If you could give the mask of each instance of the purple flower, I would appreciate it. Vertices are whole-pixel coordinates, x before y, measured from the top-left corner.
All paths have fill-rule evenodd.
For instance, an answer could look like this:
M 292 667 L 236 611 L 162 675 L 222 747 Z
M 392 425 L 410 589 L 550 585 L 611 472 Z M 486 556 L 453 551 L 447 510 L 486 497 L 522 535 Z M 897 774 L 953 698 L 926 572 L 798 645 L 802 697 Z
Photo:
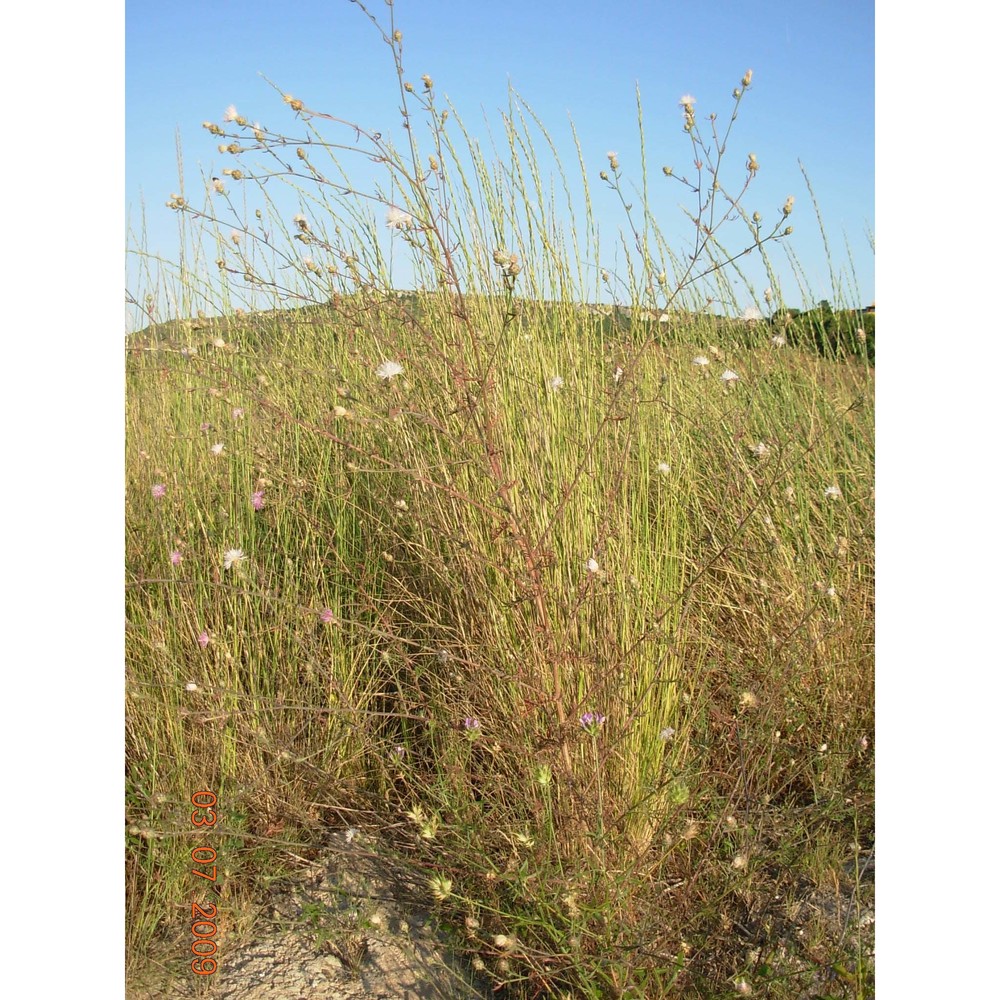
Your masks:
M 170 554 L 170 561 L 172 565 L 176 566 L 180 564 L 182 560 L 182 553 L 178 550 L 173 550 Z
M 598 712 L 586 712 L 580 719 L 580 725 L 585 729 L 591 731 L 604 724 L 606 720 L 604 715 Z
M 481 724 L 478 718 L 471 717 L 467 717 L 463 719 L 462 725 L 464 729 L 472 731 L 481 729 Z
M 202 649 L 206 648 L 210 641 L 210 637 L 207 630 L 202 630 L 198 637 L 198 642 Z
M 251 502 L 253 507 L 256 511 L 260 511 L 264 506 L 264 490 L 260 490 L 253 493 Z
M 152 485 L 151 492 L 153 498 L 158 500 L 164 497 L 166 493 L 166 485 L 161 483 Z
M 331 608 L 324 608 L 320 613 L 319 618 L 322 623 L 327 624 L 331 623 L 334 619 L 334 614 Z

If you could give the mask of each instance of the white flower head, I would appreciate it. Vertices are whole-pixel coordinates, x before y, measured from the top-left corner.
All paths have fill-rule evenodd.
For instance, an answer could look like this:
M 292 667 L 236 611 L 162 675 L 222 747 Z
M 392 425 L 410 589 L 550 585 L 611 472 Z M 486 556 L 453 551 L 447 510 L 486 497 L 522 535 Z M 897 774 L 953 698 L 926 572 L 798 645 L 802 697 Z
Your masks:
M 624 370 L 621 366 L 617 366 L 613 374 L 613 380 L 615 384 L 619 384 L 624 375 Z
M 586 566 L 588 572 L 592 574 L 599 574 L 601 570 L 599 563 L 594 557 L 588 559 Z
M 841 498 L 842 494 L 840 488 L 836 485 L 828 485 L 824 491 L 824 496 L 833 499 Z
M 771 338 L 771 342 L 773 346 L 780 347 L 785 346 L 786 342 L 786 338 L 780 334 L 776 334 Z
M 696 102 L 695 98 L 688 94 L 684 94 L 678 102 L 681 107 L 689 110 Z
M 756 444 L 753 449 L 753 453 L 758 457 L 764 458 L 768 455 L 770 450 L 766 443 L 762 441 Z
M 235 121 L 240 117 L 235 105 L 230 104 L 223 115 L 223 120 L 226 122 L 231 122 Z
M 672 467 L 667 463 L 662 461 L 657 464 L 656 469 L 657 473 L 664 476 L 670 473 Z
M 395 361 L 388 360 L 384 360 L 376 370 L 377 377 L 388 382 L 397 376 L 402 374 L 404 370 L 402 365 Z
M 222 454 L 224 450 L 224 443 L 218 442 L 211 446 L 211 450 L 212 454 L 217 456 Z
M 224 554 L 224 569 L 229 570 L 237 566 L 246 558 L 244 552 L 240 549 L 228 549 Z
M 697 366 L 706 366 L 710 364 L 709 358 L 703 355 L 699 355 L 694 358 L 692 363 Z
M 762 312 L 755 306 L 749 306 L 742 312 L 742 320 L 749 322 L 755 322 L 762 319 Z
M 739 379 L 739 375 L 731 369 L 726 369 L 721 376 L 721 380 L 727 383 L 733 382 Z
M 564 380 L 561 376 L 557 375 L 549 379 L 548 386 L 554 391 L 560 390 L 565 384 Z
M 392 206 L 386 211 L 386 226 L 390 229 L 398 230 L 410 228 L 413 224 L 413 220 L 412 216 L 396 207 Z

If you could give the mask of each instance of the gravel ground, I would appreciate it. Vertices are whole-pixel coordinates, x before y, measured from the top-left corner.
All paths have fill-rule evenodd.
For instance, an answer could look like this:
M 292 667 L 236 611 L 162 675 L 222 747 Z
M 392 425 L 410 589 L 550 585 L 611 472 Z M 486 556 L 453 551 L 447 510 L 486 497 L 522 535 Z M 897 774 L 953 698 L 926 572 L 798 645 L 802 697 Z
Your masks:
M 313 865 L 312 874 L 293 890 L 276 893 L 270 904 L 270 916 L 256 940 L 221 957 L 217 973 L 198 981 L 191 975 L 163 990 L 130 994 L 130 1000 L 165 1000 L 169 998 L 208 997 L 219 1000 L 417 1000 L 478 1000 L 494 995 L 485 983 L 476 984 L 472 969 L 442 948 L 427 907 L 427 887 L 377 854 L 377 845 L 362 833 L 333 834 L 329 851 Z

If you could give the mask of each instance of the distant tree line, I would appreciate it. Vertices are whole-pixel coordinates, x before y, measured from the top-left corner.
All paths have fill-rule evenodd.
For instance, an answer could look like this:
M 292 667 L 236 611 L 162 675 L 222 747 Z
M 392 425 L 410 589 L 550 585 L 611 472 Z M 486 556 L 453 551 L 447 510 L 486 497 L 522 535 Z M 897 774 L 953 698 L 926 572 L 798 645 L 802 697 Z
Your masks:
M 846 354 L 866 358 L 872 364 L 875 360 L 875 313 L 873 308 L 866 310 L 834 310 L 827 300 L 822 300 L 816 307 L 808 310 L 789 309 L 770 318 L 769 322 L 775 328 L 775 332 L 783 335 L 789 345 L 817 351 L 821 356 L 840 357 Z

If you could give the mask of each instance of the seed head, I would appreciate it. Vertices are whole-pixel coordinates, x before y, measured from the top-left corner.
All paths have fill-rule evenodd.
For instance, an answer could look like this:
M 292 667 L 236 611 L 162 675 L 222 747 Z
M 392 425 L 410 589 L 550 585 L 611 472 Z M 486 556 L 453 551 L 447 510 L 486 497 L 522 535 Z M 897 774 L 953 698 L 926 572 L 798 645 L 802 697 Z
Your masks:
M 428 880 L 432 894 L 437 902 L 443 902 L 451 895 L 453 884 L 451 880 L 437 873 Z
M 229 549 L 224 554 L 224 569 L 229 570 L 233 568 L 238 568 L 242 561 L 246 558 L 244 552 L 240 549 Z
M 392 206 L 386 211 L 386 225 L 388 229 L 401 230 L 410 228 L 413 224 L 413 220 L 412 216 L 396 207 Z
M 403 373 L 404 370 L 402 365 L 395 361 L 385 360 L 380 364 L 376 370 L 377 377 L 385 381 L 390 381 L 397 376 Z

